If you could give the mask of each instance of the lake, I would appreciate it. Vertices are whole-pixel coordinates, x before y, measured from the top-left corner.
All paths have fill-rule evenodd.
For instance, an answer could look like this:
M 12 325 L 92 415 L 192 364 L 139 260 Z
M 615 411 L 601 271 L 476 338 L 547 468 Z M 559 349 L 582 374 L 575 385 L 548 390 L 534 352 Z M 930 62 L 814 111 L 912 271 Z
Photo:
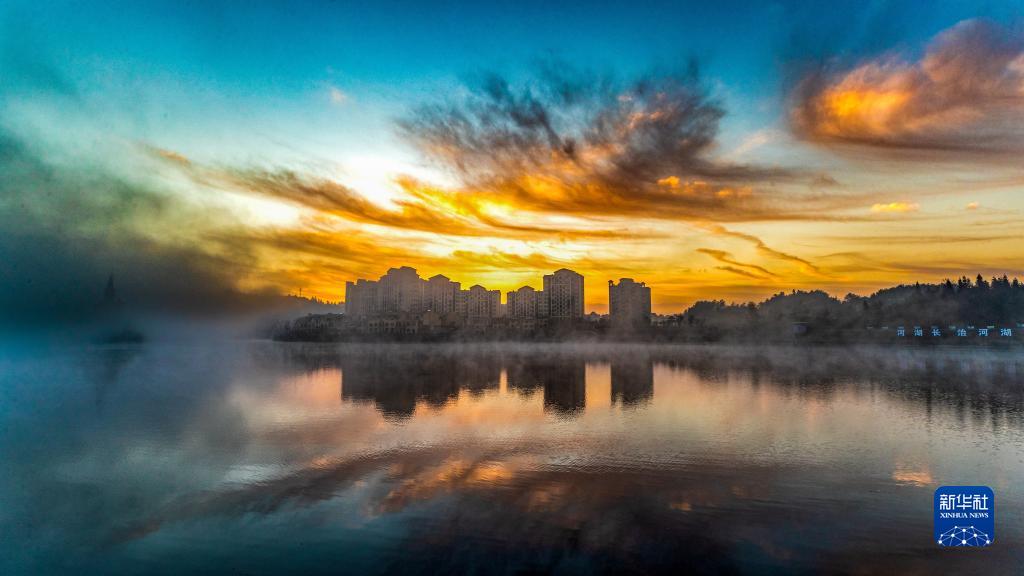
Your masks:
M 1019 573 L 1024 549 L 1024 353 L 973 348 L 916 349 L 537 344 L 425 345 L 315 345 L 239 342 L 8 350 L 0 356 L 0 541 L 0 574 L 364 573 L 822 573 Z M 939 549 L 932 537 L 933 491 L 944 484 L 991 486 L 996 496 L 996 542 L 986 549 Z

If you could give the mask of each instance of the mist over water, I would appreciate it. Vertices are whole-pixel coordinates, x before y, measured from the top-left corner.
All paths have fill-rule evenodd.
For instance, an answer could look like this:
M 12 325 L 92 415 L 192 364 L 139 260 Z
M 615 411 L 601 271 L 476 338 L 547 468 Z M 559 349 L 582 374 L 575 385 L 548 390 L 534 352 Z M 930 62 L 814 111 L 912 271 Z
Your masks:
M 608 572 L 805 573 L 1014 572 L 1024 559 L 1024 357 L 1011 350 L 595 345 L 316 345 L 240 342 L 20 349 L 0 357 L 0 450 L 6 470 L 0 479 L 0 572 L 18 573 L 431 573 Z M 989 485 L 996 495 L 996 543 L 983 551 L 941 550 L 932 541 L 932 493 L 943 484 Z

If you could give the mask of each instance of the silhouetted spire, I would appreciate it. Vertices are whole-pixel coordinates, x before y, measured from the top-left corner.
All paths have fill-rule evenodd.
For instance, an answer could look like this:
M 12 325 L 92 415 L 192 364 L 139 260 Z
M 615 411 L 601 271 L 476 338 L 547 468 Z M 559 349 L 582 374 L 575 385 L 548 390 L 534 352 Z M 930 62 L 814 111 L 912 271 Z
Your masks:
M 109 274 L 103 296 L 102 303 L 103 307 L 109 307 L 118 305 L 120 303 L 114 283 L 114 278 L 113 274 Z

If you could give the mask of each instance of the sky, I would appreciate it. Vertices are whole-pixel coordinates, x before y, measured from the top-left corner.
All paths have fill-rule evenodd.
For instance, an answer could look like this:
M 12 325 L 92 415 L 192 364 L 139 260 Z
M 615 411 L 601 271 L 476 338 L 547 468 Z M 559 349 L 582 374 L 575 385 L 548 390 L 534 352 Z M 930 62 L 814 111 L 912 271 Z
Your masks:
M 293 294 L 342 301 L 345 281 L 376 277 L 399 264 L 505 292 L 526 284 L 540 289 L 542 275 L 565 266 L 586 275 L 587 309 L 607 310 L 607 280 L 630 277 L 650 284 L 655 312 L 674 313 L 701 299 L 759 300 L 780 291 L 822 289 L 839 297 L 906 282 L 1021 273 L 1024 225 L 1024 2 L 669 2 L 665 3 L 427 2 L 7 2 L 0 6 L 0 263 L 0 310 L 26 315 L 64 314 L 97 299 L 112 272 L 124 296 L 170 308 L 212 307 L 247 294 Z

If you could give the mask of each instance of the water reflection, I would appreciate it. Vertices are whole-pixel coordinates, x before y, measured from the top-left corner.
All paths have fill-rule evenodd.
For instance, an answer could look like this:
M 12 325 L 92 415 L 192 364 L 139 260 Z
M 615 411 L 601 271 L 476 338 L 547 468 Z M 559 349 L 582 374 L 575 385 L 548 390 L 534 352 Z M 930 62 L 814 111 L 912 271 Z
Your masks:
M 95 398 L 95 404 L 97 412 L 101 412 L 108 394 L 116 387 L 122 371 L 134 359 L 140 354 L 139 349 L 132 347 L 111 347 L 97 351 L 97 364 L 95 368 L 95 375 L 91 378 L 93 382 Z
M 320 346 L 257 343 L 203 348 L 159 346 L 51 351 L 6 361 L 1 372 L 0 449 L 9 470 L 0 480 L 0 572 L 13 573 L 336 572 L 523 572 L 926 572 L 940 570 L 1012 570 L 1019 563 L 1024 495 L 1018 481 L 1024 471 L 1024 360 L 1018 353 L 971 350 L 783 349 L 633 346 Z M 940 484 L 992 485 L 999 499 L 996 546 L 982 554 L 940 555 L 930 546 L 931 492 Z
M 629 406 L 643 403 L 652 399 L 654 390 L 654 364 L 649 354 L 644 351 L 639 351 L 633 354 L 622 357 L 615 357 L 611 362 L 611 388 L 612 402 Z
M 336 359 L 342 370 L 343 384 L 341 388 L 343 399 L 371 401 L 386 415 L 401 418 L 412 416 L 419 400 L 438 408 L 457 396 L 461 390 L 477 394 L 498 388 L 501 374 L 501 365 L 496 358 L 474 356 L 463 358 L 450 354 L 432 354 L 425 352 L 406 354 L 377 349 L 372 349 L 357 355 L 343 354 Z
M 583 358 L 575 355 L 557 355 L 545 352 L 537 355 L 515 355 L 503 359 L 506 366 L 508 387 L 521 394 L 531 394 L 539 390 L 543 395 L 543 404 L 546 410 L 568 416 L 586 408 L 586 366 Z
M 1024 362 L 1016 355 L 973 350 L 919 351 L 846 350 L 832 352 L 827 349 L 800 350 L 709 348 L 700 350 L 668 347 L 627 347 L 616 350 L 569 347 L 523 351 L 521 345 L 509 350 L 487 347 L 356 347 L 349 349 L 304 346 L 282 352 L 280 360 L 288 370 L 306 371 L 337 367 L 344 376 L 339 384 L 342 400 L 371 402 L 385 415 L 399 419 L 412 417 L 419 402 L 438 409 L 455 400 L 461 392 L 476 394 L 498 390 L 504 378 L 509 390 L 527 397 L 540 392 L 545 406 L 550 412 L 570 416 L 587 409 L 587 367 L 610 367 L 610 404 L 630 406 L 653 401 L 656 365 L 692 374 L 704 382 L 724 382 L 739 374 L 755 388 L 763 384 L 785 388 L 785 392 L 827 397 L 840 386 L 854 384 L 913 402 L 921 402 L 929 413 L 936 402 L 955 409 L 957 418 L 988 422 L 996 428 L 1012 418 L 1019 427 L 1022 412 L 1021 395 L 1016 393 L 1024 384 Z

